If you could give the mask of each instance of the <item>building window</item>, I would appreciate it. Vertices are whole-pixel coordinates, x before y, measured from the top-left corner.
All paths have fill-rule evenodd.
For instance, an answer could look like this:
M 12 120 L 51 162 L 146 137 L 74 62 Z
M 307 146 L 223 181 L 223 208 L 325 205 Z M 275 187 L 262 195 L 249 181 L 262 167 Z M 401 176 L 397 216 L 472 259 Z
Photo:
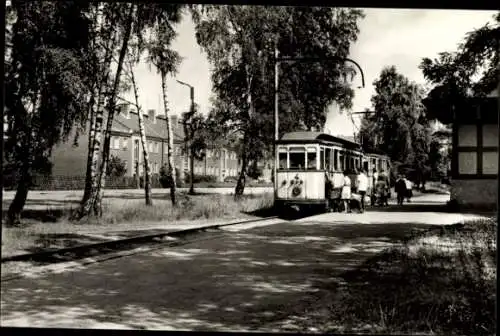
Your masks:
M 123 138 L 122 141 L 122 148 L 123 150 L 127 150 L 128 148 L 128 140 L 130 139 L 126 138 Z
M 477 126 L 475 125 L 463 125 L 459 127 L 458 136 L 458 146 L 473 146 L 473 147 L 477 146 Z
M 460 152 L 458 155 L 459 174 L 477 174 L 477 153 L 475 152 Z
M 492 124 L 486 124 L 488 125 L 483 125 L 483 130 L 482 139 L 483 146 L 494 147 L 498 147 L 498 125 Z
M 115 149 L 120 149 L 120 137 L 113 137 L 113 146 L 111 146 Z
M 498 174 L 498 152 L 483 152 L 483 170 L 482 174 L 491 174 L 493 175 Z

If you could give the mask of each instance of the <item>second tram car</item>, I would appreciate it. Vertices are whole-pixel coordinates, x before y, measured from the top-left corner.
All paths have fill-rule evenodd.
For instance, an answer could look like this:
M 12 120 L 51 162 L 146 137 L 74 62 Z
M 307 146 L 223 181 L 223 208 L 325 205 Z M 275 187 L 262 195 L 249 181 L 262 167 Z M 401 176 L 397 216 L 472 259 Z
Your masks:
M 378 172 L 390 170 L 390 162 L 387 156 L 379 153 L 365 153 L 360 144 L 343 138 L 320 132 L 304 132 L 287 132 L 276 144 L 276 153 L 275 202 L 277 207 L 289 206 L 306 207 L 319 206 L 325 209 L 327 205 L 326 184 L 325 173 L 329 174 L 334 189 L 342 189 L 343 174 L 346 170 L 354 185 L 356 178 L 354 174 L 355 169 L 365 168 L 369 178 L 369 194 L 373 185 L 373 177 L 374 169 Z

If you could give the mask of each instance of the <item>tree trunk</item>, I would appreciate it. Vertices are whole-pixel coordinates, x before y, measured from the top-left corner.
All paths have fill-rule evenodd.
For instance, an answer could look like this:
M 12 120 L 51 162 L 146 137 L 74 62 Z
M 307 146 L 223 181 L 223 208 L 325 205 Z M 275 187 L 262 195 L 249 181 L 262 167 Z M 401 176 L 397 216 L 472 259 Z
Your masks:
M 246 171 L 248 163 L 248 158 L 246 154 L 246 148 L 247 138 L 246 133 L 243 138 L 243 142 L 241 155 L 242 159 L 242 164 L 240 172 L 235 190 L 235 200 L 239 199 L 242 195 L 243 195 L 246 181 Z
M 194 187 L 194 158 L 193 149 L 191 149 L 190 152 L 190 188 L 189 193 L 190 195 L 194 195 L 195 194 Z
M 168 164 L 167 167 L 170 178 L 171 176 L 170 193 L 171 200 L 174 207 L 176 204 L 176 175 L 174 162 L 173 157 L 173 135 L 171 121 L 169 115 L 167 97 L 166 78 L 166 74 L 162 69 L 161 73 L 162 87 L 162 91 L 164 107 L 164 112 L 167 125 L 167 134 L 168 138 L 167 147 L 167 160 Z
M 94 91 L 91 98 L 89 103 L 90 123 L 89 135 L 88 152 L 87 159 L 86 174 L 83 200 L 88 199 L 91 193 L 92 185 L 92 177 L 93 179 L 92 170 L 92 166 L 94 151 L 94 144 L 96 132 L 96 118 L 97 112 L 95 109 L 95 91 Z M 96 97 L 99 97 L 102 93 L 100 89 Z M 99 106 L 96 107 L 99 109 Z
M 21 213 L 25 205 L 32 180 L 29 167 L 29 162 L 24 162 L 20 177 L 17 185 L 15 197 L 9 207 L 8 212 L 8 225 L 15 225 L 20 224 Z
M 135 169 L 136 173 L 135 175 L 136 189 L 140 189 L 140 184 L 139 167 L 139 159 L 138 157 L 135 163 Z
M 138 123 L 140 135 L 141 142 L 143 150 L 144 163 L 145 179 L 144 187 L 145 189 L 145 201 L 146 205 L 152 205 L 151 175 L 151 171 L 149 162 L 149 158 L 146 139 L 143 117 L 142 111 L 139 104 L 139 100 L 138 89 L 135 80 L 132 64 L 129 64 L 130 76 L 134 93 L 135 101 L 136 106 L 138 114 Z
M 145 199 L 146 205 L 152 205 L 151 177 L 151 171 L 149 162 L 149 158 L 147 146 L 146 137 L 143 120 L 142 111 L 138 110 L 138 120 L 140 133 L 141 143 L 143 151 L 144 164 L 145 178 L 144 184 L 145 192 Z M 136 101 L 138 99 L 136 95 Z
M 85 179 L 90 181 L 90 188 L 89 193 L 85 193 L 79 209 L 72 215 L 72 219 L 79 220 L 86 216 L 90 215 L 91 210 L 95 202 L 96 195 L 98 188 L 99 182 L 97 174 L 98 167 L 101 147 L 101 143 L 103 120 L 103 107 L 104 97 L 102 94 L 98 100 L 98 109 L 96 115 L 92 154 L 90 169 L 90 175 Z

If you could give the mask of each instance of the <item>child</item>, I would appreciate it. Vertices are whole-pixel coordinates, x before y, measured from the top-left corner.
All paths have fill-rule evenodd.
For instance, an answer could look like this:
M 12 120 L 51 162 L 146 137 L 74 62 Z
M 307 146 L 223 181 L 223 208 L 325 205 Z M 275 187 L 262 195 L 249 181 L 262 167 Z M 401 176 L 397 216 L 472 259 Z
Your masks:
M 350 208 L 351 210 L 354 209 L 358 210 L 359 213 L 363 212 L 362 210 L 361 203 L 362 197 L 360 194 L 356 193 L 352 193 L 350 203 Z

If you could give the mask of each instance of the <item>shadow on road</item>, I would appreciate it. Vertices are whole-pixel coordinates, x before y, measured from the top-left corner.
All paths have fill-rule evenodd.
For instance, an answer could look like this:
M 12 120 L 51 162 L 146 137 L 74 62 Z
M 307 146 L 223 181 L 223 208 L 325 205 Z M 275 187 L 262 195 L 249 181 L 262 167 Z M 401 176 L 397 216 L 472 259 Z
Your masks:
M 13 280 L 2 284 L 2 326 L 29 326 L 134 329 L 166 329 L 208 331 L 275 330 L 294 330 L 293 326 L 285 326 L 281 323 L 292 316 L 300 317 L 308 307 L 341 281 L 341 276 L 388 247 L 398 244 L 417 230 L 426 230 L 434 226 L 403 223 L 399 225 L 335 224 L 323 222 L 277 224 L 224 235 L 216 239 L 200 241 L 182 247 L 166 248 L 148 253 L 87 266 L 74 270 L 33 279 Z
M 441 212 L 446 213 L 451 212 L 446 204 L 438 203 L 432 203 L 406 203 L 402 205 L 391 205 L 383 207 L 379 207 L 375 206 L 367 208 L 367 211 L 391 212 L 423 212 L 421 213 L 430 212 Z

